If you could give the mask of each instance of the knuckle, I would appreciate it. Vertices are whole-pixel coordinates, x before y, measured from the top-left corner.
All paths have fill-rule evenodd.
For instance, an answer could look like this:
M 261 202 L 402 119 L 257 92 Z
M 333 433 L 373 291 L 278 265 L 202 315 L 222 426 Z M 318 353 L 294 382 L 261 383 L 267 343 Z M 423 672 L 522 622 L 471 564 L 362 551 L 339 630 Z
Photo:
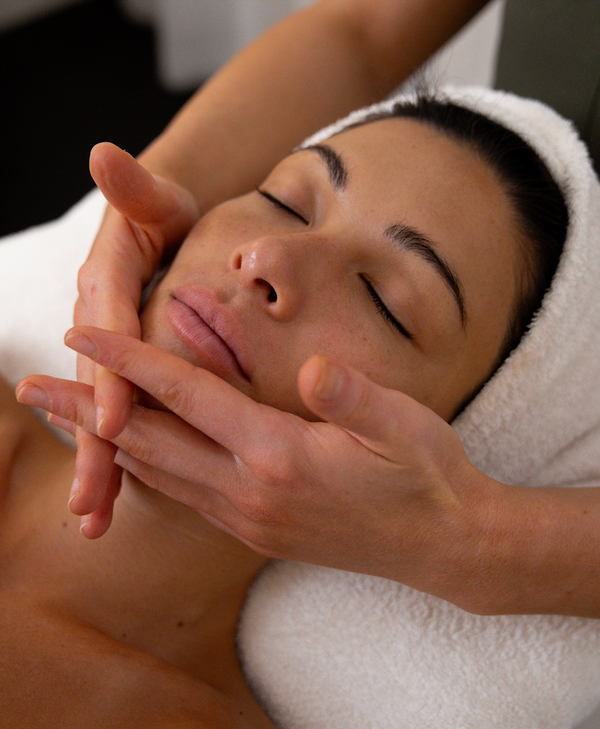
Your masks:
M 87 261 L 80 267 L 77 277 L 77 288 L 80 297 L 85 300 L 93 296 L 97 289 L 97 282 L 98 280 L 95 267 L 91 262 Z
M 136 460 L 145 464 L 151 463 L 153 454 L 153 448 L 145 439 L 137 436 L 137 434 L 128 433 L 128 434 L 118 439 L 117 445 L 130 456 Z
M 60 417 L 87 429 L 94 424 L 90 417 L 86 418 L 86 413 L 85 408 L 80 408 L 78 402 L 71 400 L 64 400 L 54 406 L 53 402 L 52 412 Z
M 298 479 L 298 469 L 294 450 L 290 444 L 285 442 L 279 442 L 261 446 L 248 465 L 257 480 L 273 492 L 282 491 L 293 485 Z
M 346 423 L 352 425 L 364 422 L 369 419 L 373 410 L 373 401 L 372 392 L 370 387 L 362 386 L 359 390 L 354 406 L 350 412 L 346 416 Z
M 195 409 L 195 400 L 194 395 L 186 383 L 177 381 L 179 382 L 160 383 L 153 393 L 156 398 L 171 410 L 179 415 L 184 419 L 192 415 Z

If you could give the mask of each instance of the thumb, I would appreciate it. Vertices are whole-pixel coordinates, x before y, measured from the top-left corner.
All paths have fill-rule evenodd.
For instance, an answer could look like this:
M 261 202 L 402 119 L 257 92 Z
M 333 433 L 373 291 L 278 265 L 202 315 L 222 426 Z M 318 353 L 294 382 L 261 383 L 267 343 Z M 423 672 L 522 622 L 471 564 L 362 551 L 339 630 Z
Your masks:
M 298 375 L 299 392 L 305 404 L 322 419 L 340 426 L 349 431 L 368 447 L 383 456 L 390 457 L 397 453 L 399 444 L 404 436 L 417 443 L 428 428 L 437 421 L 448 427 L 446 423 L 431 411 L 403 393 L 385 388 L 374 383 L 358 371 L 320 355 L 315 355 L 305 362 Z

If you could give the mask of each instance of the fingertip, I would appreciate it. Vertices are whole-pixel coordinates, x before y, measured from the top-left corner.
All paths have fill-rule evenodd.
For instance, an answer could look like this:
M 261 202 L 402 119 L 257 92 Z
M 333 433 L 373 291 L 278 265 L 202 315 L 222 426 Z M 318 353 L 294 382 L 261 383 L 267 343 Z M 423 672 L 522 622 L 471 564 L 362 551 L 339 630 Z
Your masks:
M 325 403 L 331 402 L 340 396 L 346 387 L 348 380 L 348 374 L 345 368 L 327 357 L 320 355 L 314 355 L 303 364 L 298 376 L 299 386 L 302 396 Z
M 92 511 L 82 516 L 80 524 L 80 531 L 83 536 L 91 540 L 97 539 L 105 534 L 108 530 L 112 523 L 114 508 L 114 503 L 120 489 L 109 487 L 105 497 L 100 505 Z
M 23 381 L 17 385 L 15 392 L 16 401 L 22 404 L 47 410 L 51 407 L 51 403 L 47 393 L 40 387 L 30 381 Z
M 24 393 L 29 385 L 28 378 L 24 378 L 18 382 L 15 388 L 15 396 L 18 402 L 22 403 L 24 398 Z
M 18 402 L 26 404 L 30 404 L 27 398 L 30 392 L 34 392 L 37 386 L 31 379 L 36 376 L 29 375 L 18 382 L 15 388 L 15 396 Z
M 130 416 L 135 388 L 130 382 L 103 368 L 99 368 L 96 377 L 95 399 L 97 432 L 99 436 L 107 440 L 115 439 L 123 430 Z
M 126 424 L 126 418 L 120 417 L 116 418 L 110 417 L 106 414 L 102 408 L 98 408 L 97 413 L 97 432 L 100 437 L 106 440 L 111 440 L 119 436 Z
M 65 345 L 79 353 L 93 360 L 98 356 L 98 351 L 95 343 L 83 332 L 81 327 L 75 327 L 67 331 L 64 338 Z
M 116 153 L 117 155 L 124 154 L 130 156 L 131 155 L 114 143 L 107 141 L 102 141 L 93 145 L 90 151 L 89 157 L 90 167 L 90 171 L 103 172 L 105 163 L 110 160 L 110 156 Z
M 80 533 L 86 538 L 90 540 L 94 540 L 103 536 L 108 530 L 111 524 L 112 518 L 112 513 L 108 515 L 98 510 L 98 512 L 83 516 L 80 523 Z
M 109 142 L 98 142 L 91 148 L 89 156 L 89 171 L 95 183 L 100 187 L 105 183 L 105 177 L 107 173 L 107 154 L 110 155 L 115 145 Z
M 91 503 L 85 503 L 88 495 L 80 493 L 75 493 L 70 496 L 68 504 L 69 510 L 74 514 L 81 517 L 86 516 L 95 508 Z
M 103 151 L 105 149 L 115 146 L 111 143 L 106 141 L 95 143 L 92 147 L 90 151 L 90 160 L 98 158 L 98 157 Z

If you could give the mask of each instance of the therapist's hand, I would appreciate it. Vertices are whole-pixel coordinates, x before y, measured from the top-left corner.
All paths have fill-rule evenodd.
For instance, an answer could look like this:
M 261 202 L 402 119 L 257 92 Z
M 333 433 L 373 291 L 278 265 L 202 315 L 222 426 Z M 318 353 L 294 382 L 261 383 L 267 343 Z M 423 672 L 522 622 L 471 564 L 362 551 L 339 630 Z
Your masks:
M 90 172 L 109 204 L 89 257 L 80 271 L 78 283 L 79 295 L 75 310 L 74 321 L 76 325 L 91 325 L 139 337 L 140 329 L 138 314 L 142 289 L 155 272 L 165 254 L 178 245 L 199 217 L 197 207 L 191 194 L 173 182 L 152 175 L 124 151 L 111 144 L 104 143 L 94 146 L 90 156 Z M 96 513 L 88 519 L 84 532 L 91 537 L 100 536 L 109 526 L 114 498 L 118 490 L 121 470 L 114 466 L 115 446 L 91 433 L 77 431 L 78 450 L 75 481 L 72 494 L 71 509 L 78 514 Z M 78 357 L 78 380 L 95 386 L 95 397 L 99 434 L 108 439 L 118 434 L 129 417 L 134 389 L 130 383 L 86 358 Z
M 309 423 L 297 417 L 254 402 L 216 376 L 170 354 L 127 336 L 81 327 L 67 334 L 68 345 L 147 391 L 172 412 L 150 411 L 135 404 L 128 425 L 112 442 L 120 448 L 117 462 L 149 485 L 186 504 L 260 553 L 388 577 L 449 599 L 457 585 L 469 578 L 467 556 L 478 552 L 469 536 L 479 538 L 470 520 L 483 492 L 474 485 L 480 474 L 470 463 L 454 430 L 431 411 L 402 394 L 377 386 L 358 373 L 316 355 L 299 372 L 299 390 L 305 402 L 324 422 Z M 95 414 L 91 388 L 35 375 L 19 386 L 19 401 L 41 406 L 94 432 Z M 26 383 L 43 387 L 46 400 L 36 400 Z

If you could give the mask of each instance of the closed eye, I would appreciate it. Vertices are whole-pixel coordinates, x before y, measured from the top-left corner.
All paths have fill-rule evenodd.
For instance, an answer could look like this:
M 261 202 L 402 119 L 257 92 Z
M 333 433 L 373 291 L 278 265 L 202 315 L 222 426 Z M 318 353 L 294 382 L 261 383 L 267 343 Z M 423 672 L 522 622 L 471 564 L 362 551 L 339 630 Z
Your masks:
M 412 336 L 404 327 L 393 315 L 386 306 L 371 283 L 366 278 L 361 277 L 370 296 L 374 303 L 377 310 L 389 324 L 399 331 L 402 335 L 411 340 Z
M 256 188 L 256 190 L 261 196 L 267 200 L 276 207 L 281 210 L 282 210 L 298 219 L 304 223 L 305 225 L 309 225 L 309 221 L 294 209 L 287 205 L 267 191 Z

